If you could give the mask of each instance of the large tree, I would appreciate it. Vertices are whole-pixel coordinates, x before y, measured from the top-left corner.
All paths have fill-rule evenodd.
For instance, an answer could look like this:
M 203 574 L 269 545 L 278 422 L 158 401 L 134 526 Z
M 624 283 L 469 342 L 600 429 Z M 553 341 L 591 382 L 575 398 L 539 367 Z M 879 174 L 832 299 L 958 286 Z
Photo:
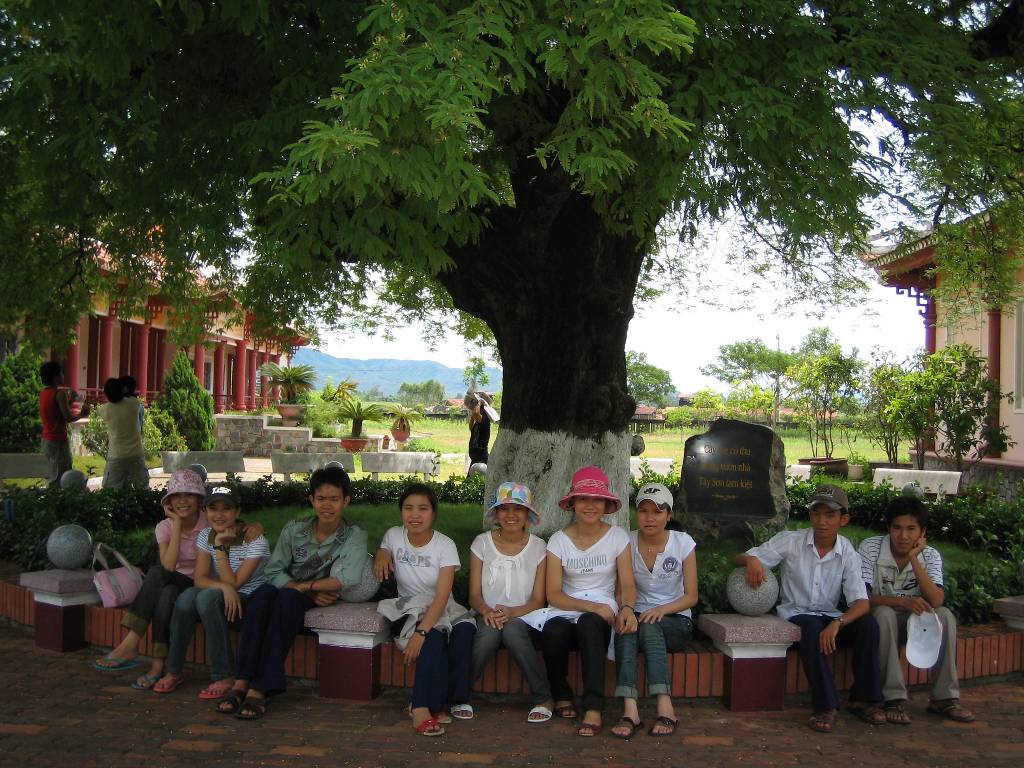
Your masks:
M 489 485 L 511 477 L 536 485 L 547 529 L 562 522 L 552 503 L 575 467 L 590 460 L 604 465 L 622 493 L 628 476 L 628 421 L 635 407 L 626 387 L 624 348 L 635 295 L 669 287 L 686 272 L 660 248 L 658 225 L 689 236 L 703 224 L 732 216 L 764 242 L 756 267 L 779 262 L 792 282 L 829 301 L 825 287 L 843 288 L 869 222 L 862 204 L 886 191 L 897 205 L 908 201 L 891 176 L 922 169 L 956 188 L 987 116 L 1019 88 L 1021 2 L 712 0 L 683 4 L 647 0 L 399 2 L 125 2 L 11 0 L 0 13 L 0 240 L 7 279 L 0 282 L 0 322 L 15 323 L 30 314 L 35 335 L 60 340 L 99 282 L 100 267 L 121 276 L 119 299 L 127 303 L 151 280 L 180 308 L 196 308 L 202 298 L 233 290 L 270 321 L 348 320 L 361 328 L 392 320 L 366 305 L 391 304 L 399 319 L 439 322 L 449 315 L 467 336 L 492 335 L 505 370 L 502 428 L 492 455 Z M 205 313 L 182 309 L 198 330 Z M 251 249 L 244 268 L 232 257 Z

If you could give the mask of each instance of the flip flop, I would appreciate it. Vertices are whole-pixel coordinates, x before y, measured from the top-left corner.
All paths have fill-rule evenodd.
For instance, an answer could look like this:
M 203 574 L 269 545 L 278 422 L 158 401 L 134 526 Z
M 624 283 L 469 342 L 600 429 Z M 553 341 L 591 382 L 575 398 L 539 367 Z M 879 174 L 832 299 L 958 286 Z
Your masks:
M 138 666 L 138 661 L 134 659 L 121 659 L 108 655 L 93 661 L 92 667 L 97 670 L 107 672 L 120 671 L 134 668 Z M 111 661 L 117 663 L 110 665 L 102 664 L 103 661 Z
M 451 716 L 459 720 L 471 720 L 474 716 L 474 711 L 472 705 L 468 704 L 459 704 L 451 707 L 450 712 Z
M 527 722 L 530 723 L 542 723 L 550 721 L 552 719 L 553 713 L 551 709 L 543 705 L 533 706 L 528 715 Z M 541 717 L 534 717 L 534 715 L 538 715 Z
M 554 715 L 562 719 L 576 719 L 578 715 L 576 709 L 571 705 L 563 705 L 554 707 Z
M 245 697 L 247 692 L 240 691 L 233 689 L 223 697 L 217 703 L 214 708 L 217 713 L 228 715 L 235 715 L 238 711 Z
M 648 735 L 655 737 L 667 737 L 673 735 L 675 731 L 679 721 L 666 716 L 660 716 L 656 718 L 655 723 L 648 732 Z M 662 732 L 656 732 L 655 729 L 659 724 L 668 728 L 669 730 Z
M 832 733 L 836 719 L 836 713 L 833 709 L 829 711 L 813 713 L 809 721 L 809 727 L 813 730 L 820 733 Z
M 420 723 L 420 725 L 415 727 L 416 733 L 422 736 L 429 737 L 437 737 L 445 735 L 446 731 L 439 723 L 436 718 L 432 717 L 426 719 Z
M 150 675 L 148 673 L 143 675 L 131 684 L 131 687 L 136 690 L 143 691 L 150 691 L 160 679 L 160 676 Z
M 212 683 L 198 693 L 198 698 L 202 700 L 217 700 L 225 698 L 232 689 L 233 691 L 233 685 L 220 683 Z
M 168 694 L 173 692 L 186 682 L 184 676 L 168 673 L 159 679 L 153 687 L 153 692 L 161 694 Z
M 247 697 L 241 704 L 238 710 L 234 715 L 236 719 L 245 720 L 259 720 L 264 716 L 269 705 L 269 701 L 266 697 L 262 698 Z
M 643 727 L 643 721 L 635 721 L 623 715 L 611 731 L 611 735 L 616 738 L 627 741 L 631 739 L 639 729 Z M 621 726 L 626 726 L 630 729 L 628 733 L 618 733 L 615 729 Z
M 584 722 L 579 727 L 577 731 L 578 736 L 588 738 L 595 737 L 602 731 L 603 723 L 594 724 Z

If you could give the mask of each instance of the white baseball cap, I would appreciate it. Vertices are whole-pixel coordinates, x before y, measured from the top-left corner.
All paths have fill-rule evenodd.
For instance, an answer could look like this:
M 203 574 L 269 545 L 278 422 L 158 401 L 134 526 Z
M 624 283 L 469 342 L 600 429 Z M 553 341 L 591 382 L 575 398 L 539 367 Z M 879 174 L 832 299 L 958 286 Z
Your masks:
M 650 483 L 642 485 L 637 494 L 635 503 L 638 508 L 640 503 L 645 500 L 652 500 L 658 508 L 667 507 L 670 512 L 674 504 L 674 500 L 671 492 L 665 485 L 657 483 Z
M 915 667 L 922 669 L 931 669 L 937 663 L 942 647 L 942 625 L 934 611 L 926 611 L 920 614 L 911 615 L 908 620 L 906 654 L 908 662 Z

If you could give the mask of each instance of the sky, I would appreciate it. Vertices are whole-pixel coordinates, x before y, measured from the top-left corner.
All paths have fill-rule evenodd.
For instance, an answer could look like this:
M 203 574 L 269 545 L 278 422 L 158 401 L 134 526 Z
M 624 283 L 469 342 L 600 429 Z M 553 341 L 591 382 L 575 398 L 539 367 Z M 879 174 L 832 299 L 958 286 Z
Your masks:
M 678 299 L 664 297 L 639 309 L 629 329 L 626 349 L 647 354 L 648 362 L 669 371 L 678 392 L 691 393 L 707 386 L 724 393 L 729 386 L 701 374 L 700 368 L 715 360 L 720 346 L 751 338 L 759 338 L 774 346 L 777 334 L 781 348 L 788 349 L 798 345 L 810 328 L 823 325 L 831 329 L 847 353 L 856 348 L 864 360 L 873 348 L 889 349 L 899 358 L 908 357 L 924 346 L 924 326 L 914 300 L 887 287 L 874 284 L 854 307 L 838 308 L 822 318 L 812 317 L 801 311 L 781 313 L 775 308 L 790 304 L 784 297 L 770 291 L 742 299 L 744 307 L 695 306 L 690 302 L 681 307 Z M 465 368 L 468 356 L 466 344 L 456 336 L 448 337 L 432 351 L 427 348 L 417 328 L 394 330 L 394 340 L 324 333 L 321 349 L 334 356 L 359 359 L 384 358 L 419 360 L 430 359 L 455 368 Z M 803 310 L 814 309 L 809 305 L 803 305 Z

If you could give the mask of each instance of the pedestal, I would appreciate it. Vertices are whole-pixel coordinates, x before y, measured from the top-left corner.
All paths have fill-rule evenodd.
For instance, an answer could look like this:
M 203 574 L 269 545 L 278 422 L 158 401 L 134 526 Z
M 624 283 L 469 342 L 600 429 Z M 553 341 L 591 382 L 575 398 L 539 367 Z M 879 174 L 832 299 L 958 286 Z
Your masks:
M 754 617 L 731 614 L 704 614 L 699 619 L 698 626 L 725 656 L 723 687 L 723 698 L 727 708 L 736 711 L 782 710 L 785 689 L 786 655 L 791 644 L 799 640 L 801 632 L 797 626 L 774 615 Z
M 380 645 L 390 640 L 390 623 L 376 612 L 376 603 L 337 603 L 329 607 L 310 609 L 305 616 L 305 625 L 318 635 L 318 667 L 319 693 L 322 697 L 367 700 L 375 698 L 380 693 Z
M 1019 631 L 1024 631 L 1024 596 L 1016 596 L 1010 597 L 1000 598 L 994 601 L 993 608 L 1010 628 Z
M 85 605 L 99 603 L 100 599 L 93 586 L 91 570 L 73 570 L 55 569 L 46 571 L 27 572 L 20 575 L 20 585 L 32 591 L 35 604 L 35 642 L 38 647 L 59 652 L 75 651 L 85 646 Z

